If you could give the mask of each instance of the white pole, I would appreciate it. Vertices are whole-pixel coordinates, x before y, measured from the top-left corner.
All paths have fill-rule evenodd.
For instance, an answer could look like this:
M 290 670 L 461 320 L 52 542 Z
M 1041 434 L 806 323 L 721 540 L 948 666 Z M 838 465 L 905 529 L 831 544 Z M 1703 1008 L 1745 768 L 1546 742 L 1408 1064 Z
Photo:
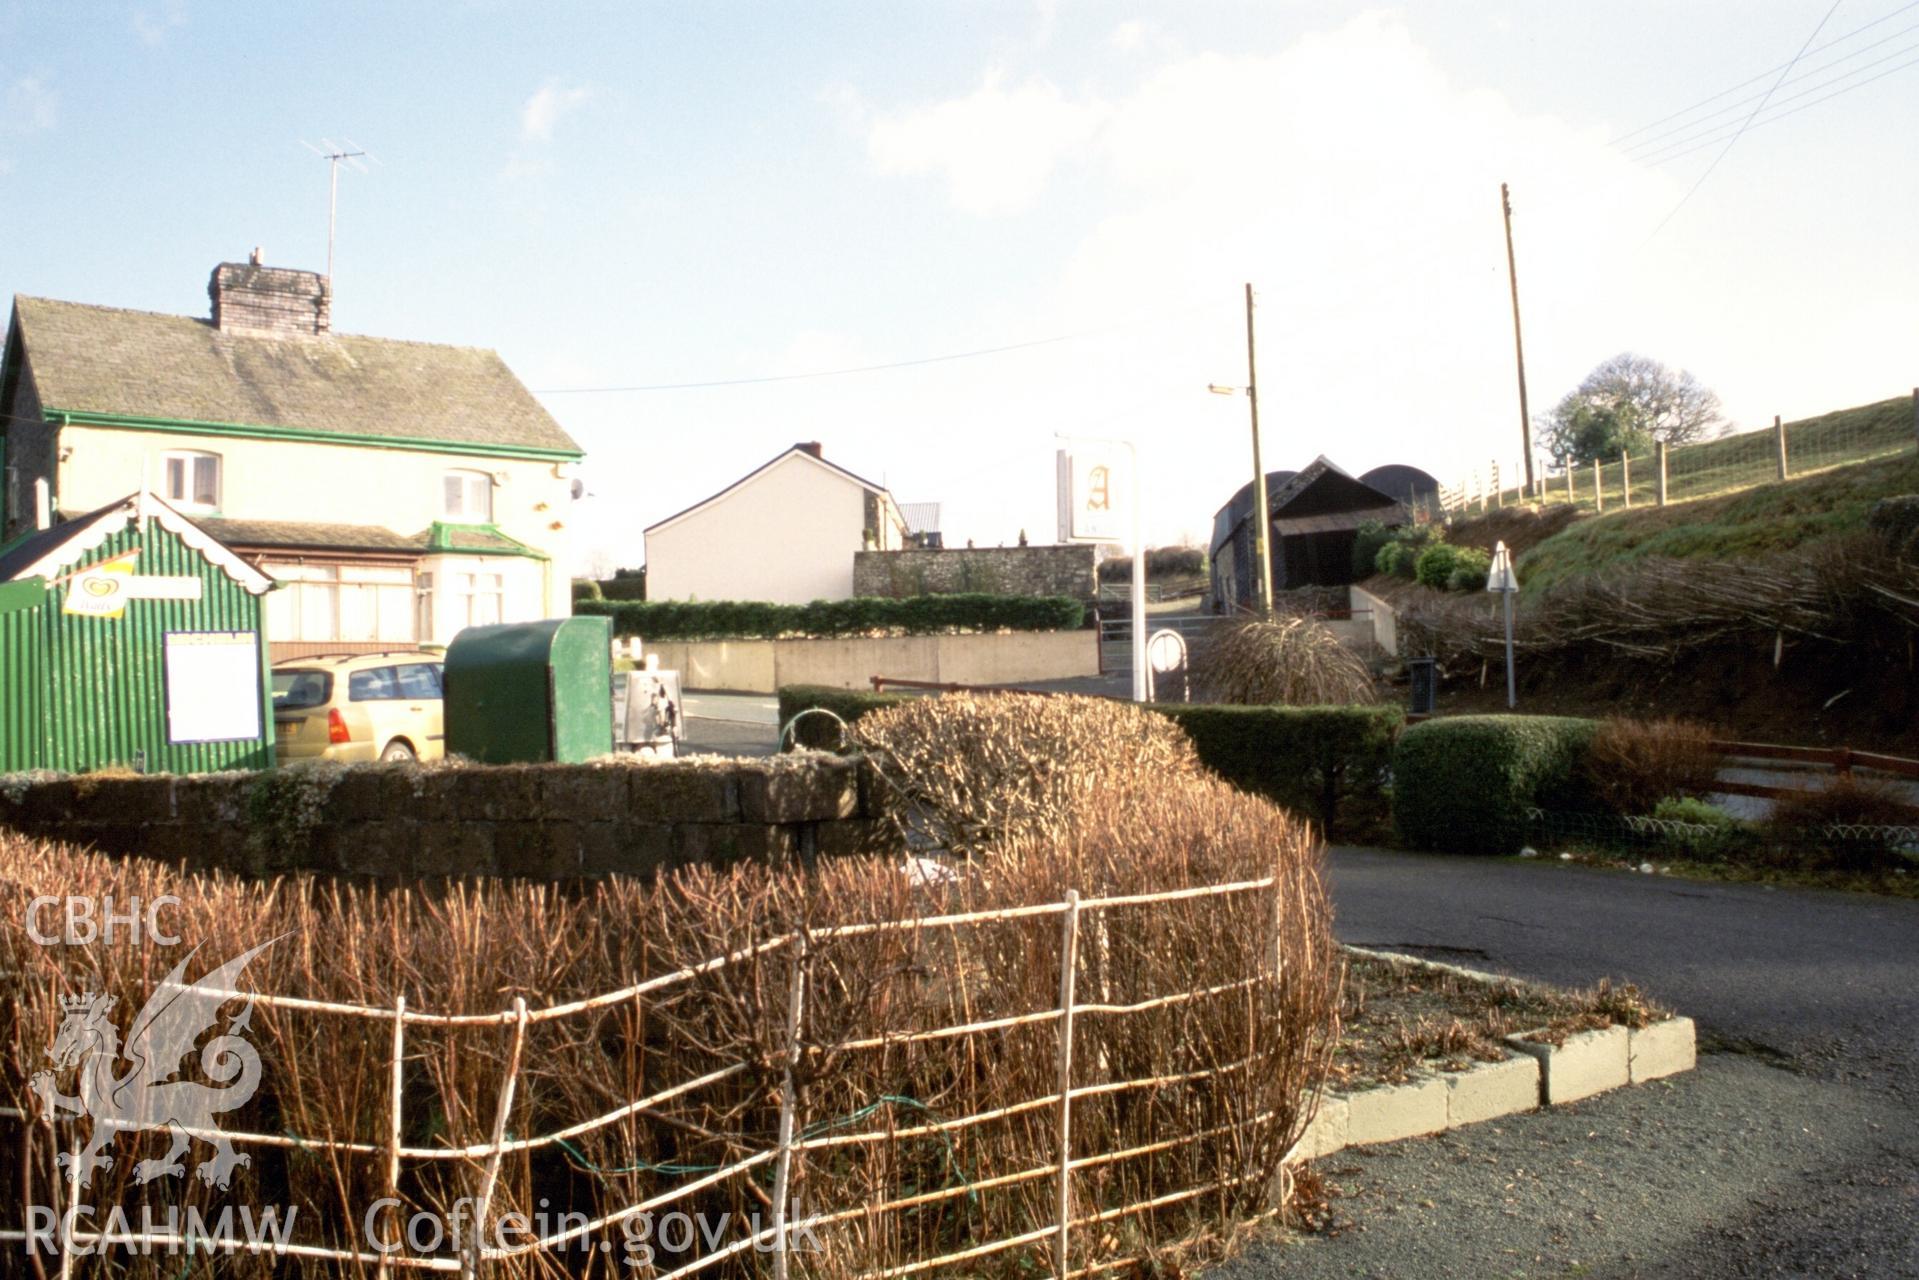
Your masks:
M 1132 442 L 1125 442 L 1130 454 L 1133 490 L 1132 499 L 1132 540 L 1133 544 L 1131 629 L 1132 633 L 1132 700 L 1141 703 L 1151 701 L 1146 653 L 1146 633 L 1145 549 L 1141 508 L 1142 481 L 1137 447 Z
M 1506 661 L 1509 711 L 1516 706 L 1516 691 L 1514 663 L 1513 616 L 1513 590 L 1507 589 L 1501 592 L 1504 602 Z

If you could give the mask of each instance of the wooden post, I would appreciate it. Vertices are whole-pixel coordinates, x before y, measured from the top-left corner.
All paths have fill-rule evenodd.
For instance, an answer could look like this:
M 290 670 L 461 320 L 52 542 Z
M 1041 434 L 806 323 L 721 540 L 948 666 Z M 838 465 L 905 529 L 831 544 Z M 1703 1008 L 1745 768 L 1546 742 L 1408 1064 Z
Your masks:
M 79 1181 L 83 1147 L 77 1122 L 72 1126 L 67 1184 L 67 1198 L 65 1208 L 59 1212 L 58 1239 L 61 1251 L 60 1280 L 70 1280 L 74 1272 L 75 1246 L 72 1227 L 78 1224 L 77 1206 L 81 1203 Z M 49 1134 L 54 1131 L 49 1120 Z
M 1785 430 L 1780 415 L 1775 415 L 1774 421 L 1777 467 L 1777 478 L 1782 481 L 1789 477 L 1789 470 L 1787 444 Z
M 1622 476 L 1622 498 L 1624 507 L 1630 508 L 1631 504 L 1630 483 L 1630 458 L 1629 451 L 1622 448 L 1621 460 Z
M 1077 890 L 1067 890 L 1066 910 L 1062 917 L 1058 1065 L 1058 1090 L 1060 1097 L 1058 1132 L 1059 1158 L 1056 1193 L 1057 1221 L 1056 1252 L 1056 1277 L 1063 1280 L 1070 1270 L 1069 1229 L 1071 1218 L 1070 1171 L 1071 1159 L 1071 1096 L 1074 1016 L 1074 992 L 1077 963 L 1077 940 L 1080 900 Z
M 484 1239 L 488 1210 L 497 1184 L 505 1140 L 506 1127 L 514 1099 L 528 1024 L 526 1002 L 524 996 L 516 996 L 514 1002 L 515 1025 L 509 1049 L 507 1068 L 496 1107 L 490 1142 L 491 1147 L 474 1210 L 471 1239 L 463 1243 L 462 1280 L 472 1280 L 477 1275 Z
M 779 1144 L 773 1192 L 773 1228 L 775 1239 L 773 1270 L 776 1280 L 787 1280 L 789 1265 L 788 1248 L 787 1207 L 790 1190 L 797 1106 L 795 1075 L 800 1053 L 800 1033 L 803 1015 L 804 981 L 807 953 L 806 938 L 802 934 L 796 942 L 789 985 L 779 1127 Z
M 1657 472 L 1656 495 L 1657 506 L 1664 507 L 1668 502 L 1668 448 L 1666 440 L 1659 440 L 1655 445 Z
M 1593 463 L 1594 493 L 1596 512 L 1603 513 L 1604 509 L 1602 463 L 1596 456 Z
M 1496 461 L 1490 464 L 1491 485 L 1494 505 L 1498 507 L 1503 507 L 1503 495 L 1499 465 Z
M 1919 445 L 1919 387 L 1915 387 L 1913 391 L 1913 411 L 1915 443 Z
M 1567 500 L 1569 504 L 1576 503 L 1575 480 L 1575 466 L 1569 457 L 1565 464 L 1566 469 L 1565 474 L 1566 478 Z
M 400 1166 L 399 1148 L 402 1130 L 401 1110 L 403 1085 L 405 996 L 401 994 L 395 1001 L 390 1074 L 390 1110 L 387 1140 L 387 1154 L 385 1178 L 386 1195 L 395 1201 L 396 1206 L 389 1216 L 389 1221 L 399 1222 L 402 1211 L 397 1207 Z M 382 1280 L 390 1273 L 388 1255 L 383 1254 L 376 1273 Z

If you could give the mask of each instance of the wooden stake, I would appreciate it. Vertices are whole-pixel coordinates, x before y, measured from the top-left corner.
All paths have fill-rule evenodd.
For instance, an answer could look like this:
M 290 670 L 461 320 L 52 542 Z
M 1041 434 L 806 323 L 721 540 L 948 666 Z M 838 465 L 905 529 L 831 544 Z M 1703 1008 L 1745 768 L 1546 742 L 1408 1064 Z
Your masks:
M 477 1274 L 489 1206 L 496 1187 L 503 1154 L 506 1128 L 515 1095 L 527 1027 L 527 1011 L 524 996 L 517 996 L 514 1002 L 514 1031 L 510 1045 L 507 1068 L 496 1108 L 491 1137 L 491 1147 L 474 1213 L 471 1241 L 466 1242 L 462 1272 L 463 1280 L 472 1280 Z
M 1630 456 L 1628 450 L 1622 449 L 1621 459 L 1622 477 L 1622 491 L 1623 505 L 1627 508 L 1631 508 L 1630 477 Z
M 1785 429 L 1780 416 L 1775 414 L 1773 427 L 1775 436 L 1777 479 L 1782 481 L 1789 478 L 1788 452 Z
M 797 942 L 790 975 L 785 1035 L 786 1039 L 782 1077 L 778 1151 L 773 1192 L 774 1280 L 787 1280 L 789 1263 L 788 1254 L 787 1210 L 790 1187 L 797 1104 L 795 1074 L 800 1052 L 800 1035 L 803 1013 L 805 963 L 807 955 L 806 939 L 803 934 Z
M 1602 464 L 1599 459 L 1594 457 L 1593 465 L 1594 493 L 1596 512 L 1603 513 L 1604 509 Z
M 1060 1029 L 1058 1053 L 1058 1071 L 1060 1102 L 1058 1133 L 1059 1157 L 1057 1192 L 1056 1276 L 1064 1277 L 1070 1269 L 1069 1234 L 1071 1219 L 1071 1093 L 1074 993 L 1077 964 L 1077 938 L 1080 904 L 1078 890 L 1068 890 L 1066 897 L 1067 909 L 1062 919 L 1060 989 Z
M 391 1057 L 390 1106 L 386 1168 L 386 1195 L 397 1203 L 389 1216 L 389 1221 L 399 1221 L 401 1212 L 397 1204 L 398 1196 L 397 1184 L 400 1171 L 400 1144 L 402 1129 L 402 1104 L 405 1016 L 406 1000 L 403 994 L 396 998 Z M 390 1266 L 384 1253 L 376 1274 L 382 1280 L 389 1274 Z
M 1655 445 L 1657 470 L 1656 495 L 1657 506 L 1664 507 L 1668 502 L 1668 446 L 1666 441 L 1660 440 Z

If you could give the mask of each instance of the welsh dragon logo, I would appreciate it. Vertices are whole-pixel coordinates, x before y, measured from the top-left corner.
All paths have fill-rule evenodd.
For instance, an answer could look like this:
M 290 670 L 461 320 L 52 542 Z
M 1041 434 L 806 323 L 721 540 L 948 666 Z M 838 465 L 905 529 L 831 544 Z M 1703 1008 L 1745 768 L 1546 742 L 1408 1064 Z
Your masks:
M 141 1185 L 162 1176 L 183 1176 L 191 1139 L 197 1138 L 215 1148 L 213 1156 L 196 1164 L 196 1175 L 207 1185 L 226 1189 L 234 1168 L 251 1163 L 217 1129 L 215 1114 L 239 1108 L 255 1094 L 262 1072 L 258 1051 L 244 1038 L 253 1008 L 252 996 L 200 1053 L 200 1069 L 221 1087 L 173 1079 L 203 1033 L 214 1028 L 246 965 L 272 941 L 241 954 L 188 985 L 181 980 L 197 946 L 164 978 L 130 1025 L 123 1050 L 116 1025 L 108 1017 L 116 998 L 91 993 L 61 998 L 65 1016 L 48 1055 L 54 1067 L 34 1073 L 29 1083 L 49 1118 L 63 1112 L 93 1118 L 90 1140 L 83 1151 L 58 1155 L 62 1167 L 78 1162 L 77 1184 L 85 1188 L 96 1168 L 111 1168 L 114 1157 L 104 1151 L 121 1131 L 169 1129 L 173 1143 L 163 1159 L 139 1161 L 134 1168 L 134 1181 Z M 78 1068 L 77 1097 L 58 1092 L 55 1073 Z

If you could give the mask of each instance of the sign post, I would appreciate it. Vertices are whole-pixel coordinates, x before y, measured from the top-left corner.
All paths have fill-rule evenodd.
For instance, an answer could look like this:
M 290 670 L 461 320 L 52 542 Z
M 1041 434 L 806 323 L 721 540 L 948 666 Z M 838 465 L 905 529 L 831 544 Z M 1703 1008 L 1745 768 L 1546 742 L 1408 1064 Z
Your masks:
M 1128 440 L 1063 439 L 1065 446 L 1058 451 L 1060 538 L 1062 542 L 1121 542 L 1123 529 L 1129 524 L 1132 556 L 1131 599 L 1132 700 L 1143 703 L 1150 700 L 1150 681 L 1145 650 L 1145 553 L 1141 525 L 1140 480 L 1136 447 Z
M 1502 541 L 1497 543 L 1488 575 L 1487 591 L 1499 593 L 1503 597 L 1508 705 L 1509 709 L 1516 707 L 1516 683 L 1514 662 L 1513 599 L 1520 589 L 1509 550 Z

